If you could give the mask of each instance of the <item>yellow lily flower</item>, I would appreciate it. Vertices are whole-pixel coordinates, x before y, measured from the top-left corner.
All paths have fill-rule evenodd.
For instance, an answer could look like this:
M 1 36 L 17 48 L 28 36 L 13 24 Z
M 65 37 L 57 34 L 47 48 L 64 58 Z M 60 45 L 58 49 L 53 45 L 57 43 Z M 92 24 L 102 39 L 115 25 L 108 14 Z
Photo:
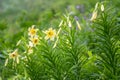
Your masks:
M 35 36 L 38 30 L 39 29 L 35 29 L 35 25 L 31 25 L 33 26 L 29 28 L 28 31 L 29 31 L 28 35 L 31 36 Z
M 14 59 L 14 58 L 18 57 L 18 49 L 15 50 L 15 51 L 9 54 L 9 57 Z
M 51 28 L 50 28 L 47 30 L 43 32 L 46 34 L 45 38 L 46 40 L 51 39 L 49 40 L 54 40 L 54 39 L 56 35 L 56 30 L 54 30 Z
M 19 63 L 19 58 L 18 49 L 16 49 L 16 50 L 9 54 L 9 58 L 7 58 L 5 62 L 5 66 L 7 66 L 8 62 L 9 59 L 13 59 L 13 61 L 15 61 L 18 65 Z
M 29 45 L 31 47 L 33 47 L 39 44 L 39 40 L 38 36 L 35 36 L 30 38 L 31 42 L 30 40 Z

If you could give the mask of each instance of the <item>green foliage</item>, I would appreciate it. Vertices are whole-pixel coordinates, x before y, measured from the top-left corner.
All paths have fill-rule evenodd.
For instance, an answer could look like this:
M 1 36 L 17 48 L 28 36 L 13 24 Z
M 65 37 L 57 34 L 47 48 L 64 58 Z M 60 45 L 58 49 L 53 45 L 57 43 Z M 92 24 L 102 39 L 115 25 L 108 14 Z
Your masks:
M 85 46 L 84 41 L 82 41 L 81 37 L 83 37 L 79 34 L 81 34 L 81 31 L 77 28 L 79 27 L 76 27 L 73 25 L 72 26 L 71 28 L 69 25 L 63 25 L 62 27 L 62 31 L 60 36 L 64 35 L 66 36 L 60 37 L 60 42 L 59 42 L 60 44 L 58 45 L 61 50 L 61 51 L 65 57 L 66 66 L 68 66 L 66 69 L 67 74 L 68 74 L 66 78 L 67 79 L 71 79 L 71 80 L 73 79 L 78 80 L 82 79 L 83 74 L 84 76 L 83 72 L 83 68 L 82 68 L 84 64 L 85 64 L 87 59 L 85 55 L 86 51 L 86 47 Z M 76 22 L 72 19 L 69 21 L 73 23 L 71 24 L 74 24 L 73 22 Z M 66 20 L 65 19 L 66 22 L 63 22 L 63 24 L 67 24 L 65 23 L 68 21 Z M 65 17 L 68 19 L 69 17 L 69 15 Z
M 105 11 L 99 13 L 100 17 L 99 15 L 99 18 L 94 21 L 94 31 L 96 32 L 95 37 L 96 35 L 96 40 L 95 44 L 96 48 L 96 51 L 97 55 L 101 58 L 98 58 L 98 63 L 99 61 L 98 65 L 100 69 L 101 67 L 100 72 L 100 73 L 104 80 L 105 79 L 112 79 L 116 80 L 120 79 L 119 66 L 120 62 L 119 64 L 119 55 L 120 57 L 119 48 L 120 50 L 119 43 L 119 34 L 118 36 L 120 29 L 120 24 L 118 24 L 117 18 L 115 14 L 116 14 L 114 10 L 109 8 L 110 9 L 106 9 Z

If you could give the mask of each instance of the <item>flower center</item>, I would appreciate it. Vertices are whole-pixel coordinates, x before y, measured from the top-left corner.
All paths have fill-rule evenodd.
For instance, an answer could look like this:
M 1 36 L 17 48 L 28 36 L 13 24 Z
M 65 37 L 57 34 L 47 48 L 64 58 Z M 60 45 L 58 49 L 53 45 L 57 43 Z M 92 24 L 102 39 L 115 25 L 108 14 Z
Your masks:
M 14 57 L 17 55 L 13 54 L 11 55 Z
M 54 34 L 51 30 L 48 34 L 50 36 L 52 36 Z
M 32 33 L 30 34 L 35 34 L 35 30 L 33 29 L 32 28 L 30 32 Z
M 11 56 L 11 58 L 15 58 L 17 55 L 18 54 L 12 53 Z
M 38 41 L 38 39 L 34 39 L 34 40 L 35 45 Z

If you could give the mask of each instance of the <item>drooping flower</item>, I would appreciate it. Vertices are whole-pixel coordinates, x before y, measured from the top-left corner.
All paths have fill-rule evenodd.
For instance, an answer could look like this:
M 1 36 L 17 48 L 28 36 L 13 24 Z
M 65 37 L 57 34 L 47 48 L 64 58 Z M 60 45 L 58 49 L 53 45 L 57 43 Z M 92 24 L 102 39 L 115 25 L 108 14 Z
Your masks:
M 90 20 L 90 21 L 94 21 L 97 17 L 97 11 L 93 12 L 92 16 Z
M 29 28 L 28 31 L 29 31 L 28 35 L 31 36 L 35 36 L 38 30 L 39 29 L 35 29 L 35 25 L 31 25 L 33 26 Z
M 95 6 L 95 8 L 92 14 L 92 16 L 90 20 L 90 21 L 94 21 L 97 17 L 97 15 L 98 9 L 97 11 L 99 3 L 98 1 Z
M 56 35 L 56 30 L 55 30 L 51 28 L 50 28 L 47 30 L 43 32 L 47 35 L 45 37 L 46 40 L 51 39 L 49 40 L 54 40 L 54 39 Z

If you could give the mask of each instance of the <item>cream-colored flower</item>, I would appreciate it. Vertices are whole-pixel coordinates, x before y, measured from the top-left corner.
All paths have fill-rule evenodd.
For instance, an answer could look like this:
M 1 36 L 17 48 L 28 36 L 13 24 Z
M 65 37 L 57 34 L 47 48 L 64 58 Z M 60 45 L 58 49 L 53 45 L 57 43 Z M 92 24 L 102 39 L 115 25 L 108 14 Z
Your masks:
M 8 62 L 9 57 L 10 58 L 10 59 L 13 59 L 18 65 L 19 63 L 19 58 L 18 49 L 16 49 L 16 50 L 9 54 L 9 56 L 8 60 L 7 58 L 6 60 L 5 65 L 6 66 Z
M 94 11 L 90 20 L 90 21 L 94 21 L 97 17 L 97 11 Z
M 7 66 L 9 59 L 13 59 L 13 64 L 17 63 L 18 65 L 19 63 L 19 58 L 18 49 L 15 50 L 11 53 L 9 54 L 9 58 L 7 58 L 5 62 L 5 66 Z M 14 64 L 14 66 L 15 66 L 15 65 Z
M 15 51 L 9 54 L 9 58 L 13 58 L 13 59 L 17 57 L 18 57 L 18 49 L 15 50 Z
M 43 32 L 46 34 L 45 38 L 46 40 L 51 39 L 49 40 L 54 40 L 54 39 L 56 35 L 56 30 L 54 30 L 51 28 L 50 28 L 47 30 Z
M 29 46 L 33 47 L 39 44 L 39 40 L 38 36 L 35 36 L 30 38 L 31 41 L 29 42 Z
M 101 7 L 101 11 L 104 11 L 104 5 L 102 3 Z
M 97 11 L 99 3 L 98 1 L 95 6 L 95 8 L 92 14 L 92 16 L 90 20 L 90 21 L 94 21 L 97 17 L 97 13 L 98 9 Z
M 28 31 L 29 31 L 28 35 L 31 36 L 35 36 L 38 30 L 39 29 L 35 29 L 35 25 L 31 25 L 33 26 L 29 28 Z

